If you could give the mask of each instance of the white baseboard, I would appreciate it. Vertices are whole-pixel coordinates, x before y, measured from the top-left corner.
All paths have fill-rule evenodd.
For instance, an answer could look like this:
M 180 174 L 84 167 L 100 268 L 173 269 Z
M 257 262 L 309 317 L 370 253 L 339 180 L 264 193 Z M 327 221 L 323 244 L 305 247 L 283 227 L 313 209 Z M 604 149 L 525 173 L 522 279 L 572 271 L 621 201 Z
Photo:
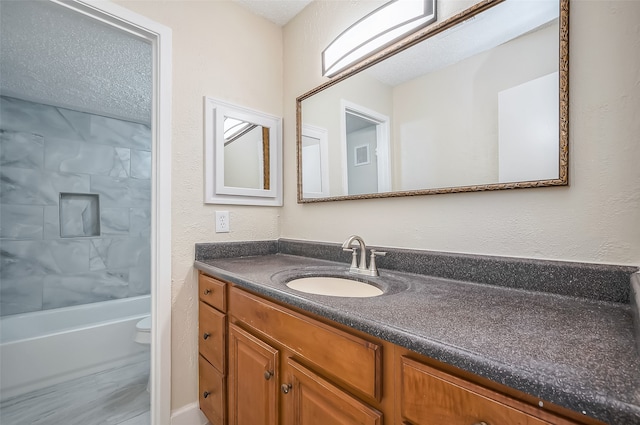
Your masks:
M 182 407 L 171 412 L 171 425 L 208 425 L 209 423 L 207 419 L 204 415 L 199 408 L 199 404 L 196 402 Z

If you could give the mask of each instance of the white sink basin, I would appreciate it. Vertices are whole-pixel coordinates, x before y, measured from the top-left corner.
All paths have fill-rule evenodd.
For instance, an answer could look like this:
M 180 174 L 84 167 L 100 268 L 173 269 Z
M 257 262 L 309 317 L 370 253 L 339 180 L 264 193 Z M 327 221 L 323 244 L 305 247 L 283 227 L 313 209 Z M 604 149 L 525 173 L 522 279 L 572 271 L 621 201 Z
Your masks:
M 292 280 L 286 284 L 289 288 L 302 292 L 321 295 L 344 297 L 375 297 L 383 294 L 382 290 L 370 284 L 345 278 L 335 277 L 306 277 Z

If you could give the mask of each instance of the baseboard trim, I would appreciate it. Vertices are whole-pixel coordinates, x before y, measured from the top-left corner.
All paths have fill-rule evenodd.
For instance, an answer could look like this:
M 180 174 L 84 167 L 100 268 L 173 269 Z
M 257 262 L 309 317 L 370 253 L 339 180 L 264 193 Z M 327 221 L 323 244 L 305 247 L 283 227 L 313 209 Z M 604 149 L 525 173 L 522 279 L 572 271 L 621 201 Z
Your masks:
M 205 425 L 209 424 L 208 420 L 200 410 L 199 405 L 196 401 L 196 403 L 192 403 L 175 410 L 171 412 L 171 425 Z

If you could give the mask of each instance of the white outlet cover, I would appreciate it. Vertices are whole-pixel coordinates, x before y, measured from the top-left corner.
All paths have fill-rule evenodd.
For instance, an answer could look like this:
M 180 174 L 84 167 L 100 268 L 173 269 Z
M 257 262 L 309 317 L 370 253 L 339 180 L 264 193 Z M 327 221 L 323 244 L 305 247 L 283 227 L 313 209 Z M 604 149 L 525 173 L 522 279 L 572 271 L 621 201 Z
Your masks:
M 229 213 L 228 211 L 215 211 L 216 221 L 216 233 L 226 233 L 230 232 Z

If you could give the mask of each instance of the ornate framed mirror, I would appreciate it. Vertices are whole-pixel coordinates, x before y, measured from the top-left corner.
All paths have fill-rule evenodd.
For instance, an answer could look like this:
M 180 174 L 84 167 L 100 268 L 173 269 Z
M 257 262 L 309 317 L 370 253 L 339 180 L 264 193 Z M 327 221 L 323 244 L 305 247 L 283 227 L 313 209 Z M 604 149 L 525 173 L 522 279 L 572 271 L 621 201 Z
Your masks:
M 568 185 L 568 134 L 569 0 L 484 0 L 453 16 L 416 32 L 297 98 L 298 203 Z

